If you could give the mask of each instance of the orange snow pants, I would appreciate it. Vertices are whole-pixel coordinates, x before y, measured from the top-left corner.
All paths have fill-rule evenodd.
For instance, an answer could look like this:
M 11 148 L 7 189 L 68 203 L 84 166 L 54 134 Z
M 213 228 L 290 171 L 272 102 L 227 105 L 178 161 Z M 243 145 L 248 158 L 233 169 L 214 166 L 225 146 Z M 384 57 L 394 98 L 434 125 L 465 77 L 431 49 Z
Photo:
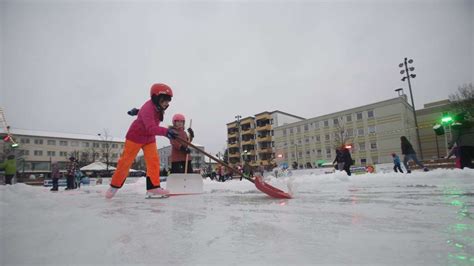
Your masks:
M 140 149 L 143 149 L 144 155 L 147 171 L 147 189 L 155 188 L 160 186 L 160 175 L 159 177 L 160 163 L 159 156 L 157 150 L 157 146 L 155 142 L 147 144 L 141 144 L 128 140 L 126 140 L 123 152 L 118 162 L 117 168 L 113 174 L 110 186 L 117 188 L 121 188 L 123 185 L 129 173 L 130 168 Z

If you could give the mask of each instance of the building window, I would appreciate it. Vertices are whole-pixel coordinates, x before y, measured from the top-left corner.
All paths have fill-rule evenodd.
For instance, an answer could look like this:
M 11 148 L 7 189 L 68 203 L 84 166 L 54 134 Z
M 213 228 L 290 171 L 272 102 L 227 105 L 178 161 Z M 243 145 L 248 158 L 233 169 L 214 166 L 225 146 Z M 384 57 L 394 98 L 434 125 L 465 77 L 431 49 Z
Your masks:
M 348 115 L 346 115 L 346 122 L 351 122 L 352 120 L 352 115 L 350 114 Z
M 90 144 L 87 142 L 82 142 L 82 147 L 89 147 Z
M 298 133 L 302 132 L 301 131 L 301 127 L 300 126 L 296 127 L 297 134 Z
M 370 145 L 371 150 L 376 150 L 377 148 L 377 143 L 375 142 L 371 142 Z
M 362 120 L 363 118 L 362 112 L 360 112 L 356 114 L 357 121 L 358 120 Z
M 93 143 L 93 147 L 95 148 L 99 148 L 99 146 L 100 148 L 99 143 Z
M 112 158 L 118 158 L 118 154 L 117 153 L 113 153 L 112 156 Z
M 63 151 L 61 151 L 60 154 L 61 157 L 67 157 L 67 152 Z
M 362 165 L 364 165 L 368 162 L 367 161 L 365 158 L 361 158 L 360 160 Z
M 306 155 L 310 156 L 308 155 L 310 155 L 310 151 L 308 151 L 310 150 L 306 151 Z
M 331 154 L 331 149 L 330 148 L 326 148 L 326 154 Z
M 30 143 L 30 139 L 26 138 L 21 138 L 21 143 L 24 144 L 29 144 Z
M 29 156 L 30 152 L 29 154 L 29 150 L 22 150 L 20 154 L 24 156 Z
M 304 130 L 305 132 L 309 130 L 309 125 L 307 124 L 305 125 L 304 126 Z
M 47 145 L 56 145 L 56 140 L 47 140 Z
M 370 134 L 374 134 L 376 131 L 376 127 L 374 126 L 369 126 L 368 129 L 368 133 Z
M 41 145 L 43 144 L 43 140 L 41 139 L 35 139 L 34 144 Z
M 322 156 L 322 150 L 320 149 L 317 150 L 317 155 L 320 156 Z
M 79 147 L 79 142 L 77 141 L 71 141 L 71 146 L 77 147 L 78 145 Z
M 293 139 L 292 141 L 291 139 L 290 144 L 290 145 L 294 145 L 295 144 Z
M 67 146 L 68 144 L 68 142 L 66 141 L 59 141 L 60 146 Z
M 55 156 L 55 151 L 47 151 L 47 156 Z
M 330 135 L 328 134 L 325 135 L 325 140 L 328 141 L 330 140 Z
M 298 154 L 299 158 L 302 158 L 303 155 L 301 151 L 299 151 Z
M 320 135 L 316 136 L 316 141 L 319 142 L 320 142 L 320 136 L 318 136 Z
M 365 142 L 360 142 L 359 145 L 359 151 L 365 151 L 366 149 Z
M 357 131 L 357 135 L 360 136 L 364 136 L 365 135 L 364 130 L 363 128 L 358 128 Z
M 290 128 L 290 134 L 291 134 L 295 133 L 293 132 L 293 128 Z
M 35 156 L 42 156 L 43 155 L 43 151 L 39 150 L 35 150 L 34 153 Z
M 116 149 L 117 147 L 118 149 L 118 145 L 114 143 L 113 145 L 112 143 L 112 148 Z
M 309 138 L 306 138 L 305 141 L 305 143 L 309 143 Z
M 298 144 L 302 144 L 302 143 L 301 139 L 298 139 Z
M 378 164 L 378 157 L 373 157 L 372 160 L 372 164 Z
M 324 122 L 324 127 L 329 127 L 329 122 L 330 121 L 326 120 Z
M 374 111 L 373 110 L 369 110 L 367 113 L 368 118 L 373 118 L 374 116 Z
M 353 137 L 354 130 L 352 129 L 347 129 L 346 131 L 346 135 L 349 137 Z
M 315 121 L 317 122 L 314 122 L 314 127 L 315 129 L 319 129 L 319 121 Z
M 338 125 L 339 123 L 339 121 L 336 117 L 334 120 L 333 118 L 333 123 L 334 125 Z

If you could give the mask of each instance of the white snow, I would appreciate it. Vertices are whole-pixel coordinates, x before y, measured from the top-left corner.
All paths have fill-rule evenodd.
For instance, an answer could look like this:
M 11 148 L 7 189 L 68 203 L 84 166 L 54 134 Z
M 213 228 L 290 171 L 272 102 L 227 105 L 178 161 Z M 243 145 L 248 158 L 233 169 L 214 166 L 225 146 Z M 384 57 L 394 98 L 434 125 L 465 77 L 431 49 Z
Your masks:
M 103 199 L 107 185 L 84 187 L 75 191 L 50 192 L 48 188 L 30 186 L 22 184 L 0 187 L 0 265 L 29 264 L 59 265 L 74 264 L 97 265 L 102 264 L 199 265 L 302 265 L 326 264 L 395 265 L 474 265 L 474 169 L 457 170 L 434 170 L 430 172 L 415 172 L 409 175 L 391 173 L 369 174 L 348 177 L 343 173 L 319 175 L 294 171 L 292 176 L 278 179 L 270 178 L 270 183 L 287 191 L 290 184 L 294 193 L 294 199 L 286 200 L 273 199 L 260 192 L 247 180 L 221 183 L 204 180 L 204 194 L 195 196 L 177 196 L 166 199 L 145 200 L 145 179 L 141 178 L 135 183 L 125 185 L 111 201 Z

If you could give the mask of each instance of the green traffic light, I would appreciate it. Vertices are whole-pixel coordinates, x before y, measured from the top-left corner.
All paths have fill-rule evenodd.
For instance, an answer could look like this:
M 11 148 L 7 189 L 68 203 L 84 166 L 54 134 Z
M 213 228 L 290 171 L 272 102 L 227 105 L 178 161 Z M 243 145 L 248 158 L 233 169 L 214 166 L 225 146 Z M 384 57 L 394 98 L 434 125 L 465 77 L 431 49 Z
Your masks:
M 441 121 L 444 125 L 445 124 L 449 123 L 453 121 L 453 118 L 450 116 L 445 116 L 443 117 L 442 117 Z

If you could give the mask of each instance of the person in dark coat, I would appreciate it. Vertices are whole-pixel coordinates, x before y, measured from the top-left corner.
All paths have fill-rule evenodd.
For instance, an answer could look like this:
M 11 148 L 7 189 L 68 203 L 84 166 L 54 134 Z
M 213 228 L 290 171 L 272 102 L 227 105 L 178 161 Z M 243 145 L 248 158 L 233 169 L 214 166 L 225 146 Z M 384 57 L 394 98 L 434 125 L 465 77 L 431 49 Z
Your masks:
M 403 164 L 407 170 L 407 173 L 411 173 L 411 171 L 408 165 L 408 161 L 412 160 L 418 165 L 423 168 L 425 172 L 429 170 L 417 159 L 416 153 L 411 144 L 405 136 L 401 136 L 400 141 L 401 139 L 401 147 L 402 153 L 404 156 Z
M 460 159 L 460 166 L 462 170 L 465 167 L 470 168 L 474 168 L 473 160 L 474 158 L 474 122 L 469 121 L 465 118 L 465 114 L 461 113 L 456 116 L 454 122 L 451 126 L 452 132 L 452 144 L 457 146 Z
M 56 162 L 52 164 L 52 172 L 51 174 L 53 187 L 52 187 L 51 191 L 58 191 L 58 181 L 60 177 L 60 173 L 58 163 Z
M 343 151 L 343 147 L 338 147 L 340 148 L 336 149 L 336 156 L 333 162 L 333 164 L 337 164 L 335 166 L 336 170 L 342 171 L 343 169 L 344 171 L 344 164 Z
M 349 149 L 342 147 L 341 149 L 343 165 L 343 170 L 346 171 L 347 175 L 350 176 L 351 176 L 351 172 L 350 168 L 353 163 L 353 162 Z
M 69 160 L 70 162 L 68 167 L 67 176 L 67 185 L 66 190 L 76 189 L 75 188 L 75 175 L 77 168 L 77 163 L 75 158 L 74 157 L 70 157 Z

